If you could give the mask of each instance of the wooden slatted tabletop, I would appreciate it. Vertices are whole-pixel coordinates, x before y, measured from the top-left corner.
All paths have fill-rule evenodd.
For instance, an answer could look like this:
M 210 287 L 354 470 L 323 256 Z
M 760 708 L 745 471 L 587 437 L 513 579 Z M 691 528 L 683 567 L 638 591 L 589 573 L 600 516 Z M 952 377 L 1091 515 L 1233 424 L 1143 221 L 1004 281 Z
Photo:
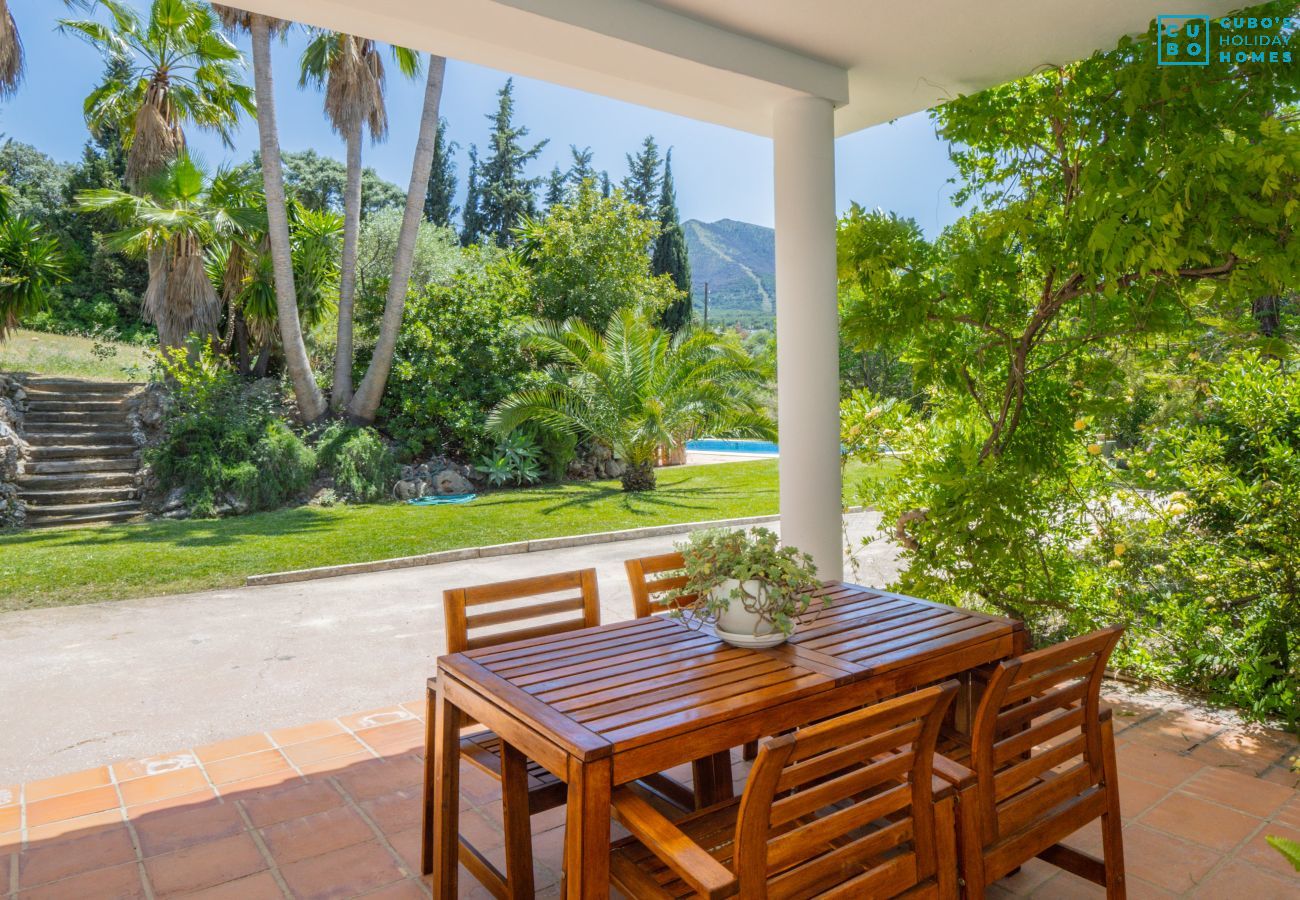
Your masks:
M 456 762 L 461 718 L 470 715 L 569 785 L 566 843 L 566 892 L 573 897 L 606 897 L 610 790 L 614 786 L 996 661 L 1024 649 L 1021 623 L 837 581 L 822 587 L 791 641 L 767 650 L 736 648 L 721 641 L 708 629 L 694 629 L 662 615 L 440 657 L 438 681 L 430 680 L 431 701 L 438 686 L 436 716 L 430 716 L 431 785 L 426 785 L 426 849 L 434 853 L 437 897 L 456 897 L 457 765 L 442 765 L 443 758 Z

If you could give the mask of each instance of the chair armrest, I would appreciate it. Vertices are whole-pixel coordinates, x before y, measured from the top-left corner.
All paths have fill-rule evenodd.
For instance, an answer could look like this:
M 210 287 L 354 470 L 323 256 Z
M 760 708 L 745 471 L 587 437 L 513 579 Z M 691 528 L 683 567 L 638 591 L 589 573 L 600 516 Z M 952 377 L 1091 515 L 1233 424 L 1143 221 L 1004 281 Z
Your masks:
M 934 754 L 933 769 L 935 776 L 940 779 L 947 785 L 957 790 L 961 790 L 976 783 L 976 776 L 973 771 L 941 754 Z
M 625 786 L 614 789 L 611 799 L 613 816 L 649 850 L 680 877 L 707 898 L 723 898 L 733 895 L 737 890 L 736 875 L 715 859 L 674 824 L 630 788 Z

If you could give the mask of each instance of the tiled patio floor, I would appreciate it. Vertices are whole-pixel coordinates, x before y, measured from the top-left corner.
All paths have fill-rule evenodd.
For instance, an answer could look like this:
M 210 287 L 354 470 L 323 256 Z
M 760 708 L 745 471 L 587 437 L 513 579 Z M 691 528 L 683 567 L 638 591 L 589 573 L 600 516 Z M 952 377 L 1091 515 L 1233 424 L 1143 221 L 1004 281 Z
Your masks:
M 417 876 L 424 704 L 412 703 L 14 786 L 0 786 L 0 891 L 4 896 L 73 898 L 194 896 L 251 899 L 266 897 L 427 897 L 428 885 Z M 1299 751 L 1295 738 L 1275 731 L 1251 730 L 1189 707 L 1168 695 L 1131 695 L 1115 687 L 1108 697 L 1117 713 L 1130 897 L 1300 898 L 1300 878 L 1263 839 L 1274 833 L 1300 840 L 1300 775 L 1293 771 Z M 462 777 L 462 832 L 501 866 L 500 796 L 495 781 L 465 765 Z M 1103 895 L 1100 889 L 1035 861 L 994 890 L 995 896 L 1062 898 Z M 563 837 L 563 808 L 533 818 L 538 886 L 541 896 L 556 896 Z M 488 895 L 462 870 L 462 895 L 472 897 Z M 1082 845 L 1097 845 L 1096 825 L 1073 839 Z

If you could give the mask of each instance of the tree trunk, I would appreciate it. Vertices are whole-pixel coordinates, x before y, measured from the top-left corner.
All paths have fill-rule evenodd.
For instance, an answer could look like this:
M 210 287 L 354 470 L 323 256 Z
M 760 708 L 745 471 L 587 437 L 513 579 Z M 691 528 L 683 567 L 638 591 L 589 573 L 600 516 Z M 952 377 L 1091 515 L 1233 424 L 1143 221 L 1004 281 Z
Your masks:
M 621 477 L 622 488 L 624 492 L 638 492 L 653 491 L 656 486 L 656 474 L 653 462 L 649 463 L 629 464 Z
M 361 423 L 373 422 L 386 387 L 401 326 L 419 225 L 423 217 L 423 205 L 433 162 L 446 58 L 430 56 L 424 104 L 404 217 L 399 237 L 392 276 L 389 283 L 378 339 L 366 374 L 349 407 L 350 418 Z
M 354 336 L 354 305 L 361 206 L 362 146 L 362 122 L 358 120 L 348 123 L 346 138 L 346 182 L 344 196 L 344 226 L 339 291 L 337 337 L 331 401 L 331 407 L 337 412 L 345 411 L 352 398 L 353 390 L 352 375 Z
M 325 399 L 316 381 L 306 349 L 299 318 L 293 273 L 281 155 L 277 132 L 271 59 L 269 22 L 263 15 L 253 15 L 250 24 L 258 114 L 258 126 L 268 221 L 268 234 L 273 264 L 278 321 L 285 361 L 302 419 L 309 423 L 321 417 L 326 411 Z

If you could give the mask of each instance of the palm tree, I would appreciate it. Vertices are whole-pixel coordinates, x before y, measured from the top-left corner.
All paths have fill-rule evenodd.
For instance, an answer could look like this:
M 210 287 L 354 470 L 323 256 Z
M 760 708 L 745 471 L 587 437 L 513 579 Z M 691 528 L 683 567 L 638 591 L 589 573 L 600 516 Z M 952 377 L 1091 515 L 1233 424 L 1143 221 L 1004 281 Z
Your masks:
M 99 189 L 78 193 L 76 203 L 82 210 L 106 212 L 116 217 L 124 227 L 109 238 L 109 246 L 149 258 L 149 282 L 143 298 L 143 313 L 157 328 L 163 348 L 184 347 L 191 333 L 207 340 L 215 335 L 223 306 L 206 270 L 207 253 L 233 236 L 256 229 L 262 216 L 258 208 L 220 206 L 221 196 L 213 192 L 213 186 L 223 175 L 213 179 L 184 152 L 146 182 L 143 196 L 112 189 Z
M 348 409 L 349 417 L 354 421 L 367 424 L 373 422 L 379 407 L 390 372 L 402 323 L 425 194 L 435 154 L 446 59 L 440 56 L 430 56 L 425 93 L 406 205 L 380 327 L 380 332 L 365 375 Z
M 515 392 L 497 405 L 488 418 L 489 427 L 504 436 L 525 423 L 601 442 L 628 466 L 621 480 L 624 491 L 651 491 L 655 485 L 654 463 L 661 448 L 674 448 L 699 433 L 723 436 L 775 438 L 775 428 L 760 399 L 768 378 L 760 366 L 736 344 L 706 330 L 683 329 L 677 336 L 655 327 L 633 311 L 624 308 L 612 318 L 604 335 L 577 318 L 562 323 L 538 322 L 527 325 L 520 345 L 548 362 L 549 384 Z
M 248 30 L 251 36 L 258 114 L 259 142 L 267 216 L 267 240 L 273 274 L 276 317 L 287 369 L 301 416 L 306 422 L 313 422 L 325 413 L 326 403 L 315 377 L 307 351 L 298 310 L 297 289 L 294 277 L 286 195 L 277 125 L 271 52 L 271 36 L 283 35 L 291 23 L 267 16 L 216 4 L 213 8 L 227 28 Z
M 66 279 L 66 259 L 57 240 L 43 235 L 39 226 L 24 217 L 10 215 L 11 189 L 0 184 L 0 341 L 4 340 L 9 330 L 16 327 L 22 317 L 43 308 L 48 301 L 49 293 L 56 284 Z
M 300 86 L 311 85 L 324 88 L 326 113 L 333 127 L 345 139 L 347 180 L 344 195 L 344 228 L 337 339 L 331 404 L 336 411 L 343 411 L 352 399 L 353 319 L 358 241 L 361 209 L 362 132 L 368 129 L 373 143 L 381 141 L 387 136 L 388 121 L 384 95 L 385 73 L 381 53 L 374 40 L 317 28 L 302 56 Z M 406 48 L 392 47 L 392 53 L 399 70 L 408 77 L 415 77 L 420 69 L 420 55 Z
M 141 189 L 150 176 L 180 154 L 185 147 L 184 127 L 188 122 L 217 132 L 230 147 L 232 131 L 241 113 L 255 114 L 252 90 L 239 79 L 243 56 L 219 31 L 211 7 L 195 0 L 153 0 L 146 20 L 121 0 L 98 0 L 112 19 L 111 25 L 92 20 L 61 20 L 59 29 L 79 35 L 120 66 L 111 67 L 106 80 L 85 99 L 85 116 L 93 133 L 110 126 L 120 129 L 127 156 L 126 180 L 133 189 Z
M 0 0 L 0 97 L 11 96 L 22 82 L 24 75 L 24 50 L 18 30 L 7 0 Z M 72 7 L 88 8 L 93 5 L 94 0 L 64 0 L 65 6 Z

